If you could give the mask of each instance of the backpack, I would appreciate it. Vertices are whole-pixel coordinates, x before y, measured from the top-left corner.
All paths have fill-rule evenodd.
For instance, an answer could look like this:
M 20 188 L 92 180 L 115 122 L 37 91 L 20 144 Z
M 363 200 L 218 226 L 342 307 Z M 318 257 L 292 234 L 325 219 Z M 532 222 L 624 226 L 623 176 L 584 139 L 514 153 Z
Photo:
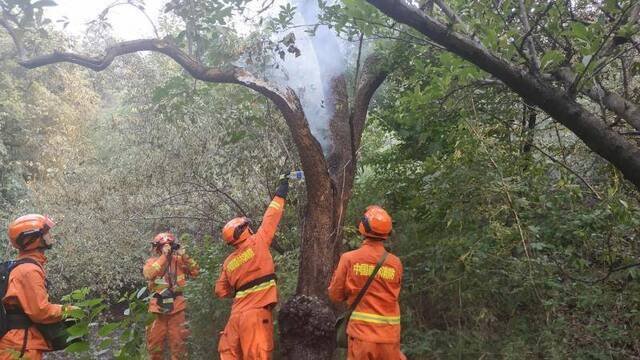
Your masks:
M 40 266 L 34 259 L 25 258 L 25 259 L 12 260 L 0 263 L 0 338 L 4 337 L 5 334 L 11 329 L 9 325 L 8 315 L 3 302 L 2 301 L 4 298 L 8 289 L 10 273 L 14 269 L 21 264 L 30 263 Z

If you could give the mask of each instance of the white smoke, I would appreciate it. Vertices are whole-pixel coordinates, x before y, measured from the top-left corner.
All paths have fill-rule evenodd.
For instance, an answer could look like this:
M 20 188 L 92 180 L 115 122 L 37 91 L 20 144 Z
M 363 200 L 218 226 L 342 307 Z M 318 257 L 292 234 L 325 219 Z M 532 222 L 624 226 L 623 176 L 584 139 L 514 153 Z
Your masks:
M 278 59 L 279 67 L 271 71 L 270 77 L 294 89 L 299 97 L 307 118 L 312 133 L 320 143 L 326 155 L 329 152 L 332 144 L 329 128 L 329 124 L 335 110 L 335 105 L 331 85 L 333 79 L 346 71 L 347 58 L 344 54 L 345 42 L 337 36 L 335 32 L 324 25 L 315 27 L 318 21 L 320 11 L 317 0 L 292 0 L 297 9 L 292 29 L 277 35 L 281 38 L 291 32 L 295 34 L 295 45 L 300 51 L 301 55 L 297 58 L 292 54 L 286 54 L 284 61 Z M 313 36 L 307 31 L 315 29 Z

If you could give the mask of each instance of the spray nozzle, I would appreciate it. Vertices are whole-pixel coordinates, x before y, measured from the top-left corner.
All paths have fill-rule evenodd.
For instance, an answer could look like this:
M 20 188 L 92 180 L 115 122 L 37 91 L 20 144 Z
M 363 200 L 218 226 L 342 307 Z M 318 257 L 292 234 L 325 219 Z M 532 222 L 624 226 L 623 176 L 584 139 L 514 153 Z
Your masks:
M 304 172 L 300 170 L 295 170 L 297 171 L 293 171 L 288 174 L 287 177 L 288 178 L 292 180 L 304 180 Z

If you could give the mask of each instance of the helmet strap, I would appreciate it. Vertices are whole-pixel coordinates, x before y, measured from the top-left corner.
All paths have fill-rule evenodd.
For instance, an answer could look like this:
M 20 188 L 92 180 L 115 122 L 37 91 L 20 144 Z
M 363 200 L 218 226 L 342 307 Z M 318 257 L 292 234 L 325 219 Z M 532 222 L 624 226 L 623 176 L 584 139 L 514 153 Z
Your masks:
M 42 230 L 37 230 L 33 231 L 30 231 L 21 233 L 16 240 L 16 242 L 19 246 L 21 250 L 24 250 L 30 245 L 39 239 L 42 240 L 42 236 L 43 234 Z
M 367 234 L 365 237 L 373 238 L 377 240 L 384 240 L 391 234 L 384 234 L 373 231 L 369 223 L 367 216 L 363 216 L 361 220 L 362 223 L 365 230 Z
M 242 225 L 237 227 L 234 231 L 233 238 L 234 238 L 234 242 L 237 241 L 244 232 L 249 226 L 249 222 L 247 221 Z M 252 231 L 249 228 L 250 232 Z

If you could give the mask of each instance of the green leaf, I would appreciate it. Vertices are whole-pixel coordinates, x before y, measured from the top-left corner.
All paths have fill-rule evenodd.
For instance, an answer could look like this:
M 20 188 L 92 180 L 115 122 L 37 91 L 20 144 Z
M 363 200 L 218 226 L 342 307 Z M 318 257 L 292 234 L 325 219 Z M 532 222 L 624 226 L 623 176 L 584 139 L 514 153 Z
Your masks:
M 81 307 L 93 307 L 103 302 L 103 299 L 97 298 L 93 299 L 91 299 L 80 302 L 76 304 L 76 306 Z
M 88 324 L 84 323 L 80 323 L 72 326 L 66 329 L 67 332 L 70 336 L 75 337 L 80 337 L 86 335 L 88 332 Z
M 143 297 L 143 296 L 147 290 L 147 287 L 142 287 L 137 291 L 136 295 L 136 299 L 142 299 Z
M 85 342 L 77 342 L 68 346 L 65 350 L 66 352 L 75 353 L 79 353 L 88 351 L 90 348 L 89 344 Z
M 100 336 L 106 336 L 108 335 L 118 328 L 122 324 L 119 322 L 115 322 L 117 323 L 109 323 L 101 327 L 97 334 Z
M 560 65 L 564 59 L 564 55 L 561 51 L 557 50 L 551 50 L 543 54 L 541 61 L 541 67 L 543 70 L 552 69 Z
M 619 12 L 618 3 L 617 5 L 617 0 L 606 0 L 603 7 L 608 13 L 613 14 Z
M 110 347 L 112 344 L 113 343 L 113 339 L 109 338 L 103 340 L 99 343 L 98 348 L 102 349 L 106 349 Z
M 590 41 L 590 36 L 589 31 L 586 26 L 582 23 L 578 22 L 574 22 L 571 26 L 571 30 L 570 34 L 574 37 L 588 42 Z
M 620 27 L 616 34 L 617 36 L 622 38 L 629 39 L 640 30 L 637 24 L 629 24 L 629 23 Z
M 628 203 L 625 201 L 621 199 L 619 199 L 619 201 L 623 206 L 626 209 L 630 208 L 629 207 Z

